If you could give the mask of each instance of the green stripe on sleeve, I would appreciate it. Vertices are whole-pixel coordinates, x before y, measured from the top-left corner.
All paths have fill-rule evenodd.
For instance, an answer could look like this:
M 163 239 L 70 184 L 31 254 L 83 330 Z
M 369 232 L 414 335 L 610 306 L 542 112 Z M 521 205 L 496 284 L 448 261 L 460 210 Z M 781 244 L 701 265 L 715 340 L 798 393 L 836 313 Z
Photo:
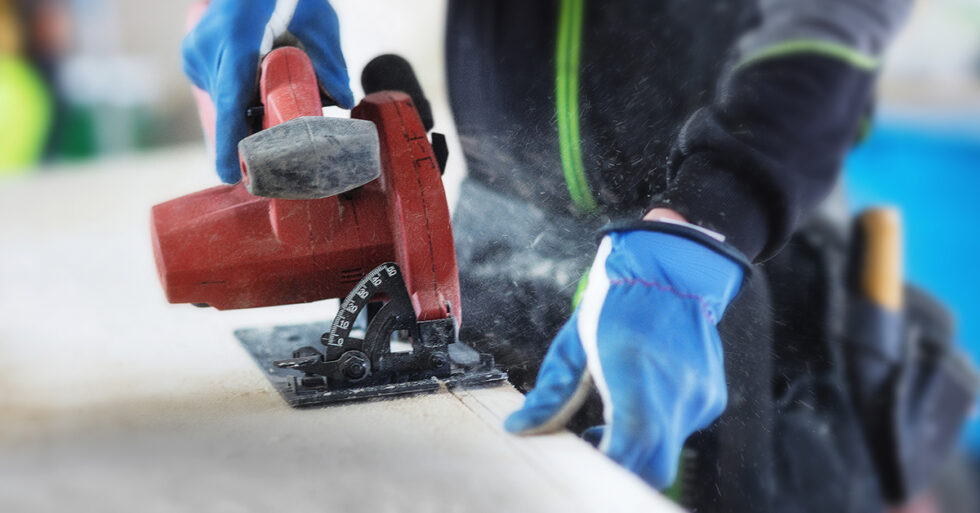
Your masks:
M 881 60 L 873 56 L 858 51 L 844 44 L 816 39 L 799 39 L 782 42 L 765 48 L 740 60 L 736 66 L 737 68 L 761 61 L 799 54 L 815 54 L 837 59 L 861 70 L 874 71 L 880 66 Z
M 560 0 L 558 36 L 556 50 L 556 114 L 558 126 L 559 144 L 562 166 L 567 186 L 572 200 L 578 209 L 584 212 L 590 212 L 596 208 L 596 202 L 592 195 L 587 182 L 582 158 L 579 128 L 579 111 L 578 98 L 581 37 L 584 8 L 584 0 Z

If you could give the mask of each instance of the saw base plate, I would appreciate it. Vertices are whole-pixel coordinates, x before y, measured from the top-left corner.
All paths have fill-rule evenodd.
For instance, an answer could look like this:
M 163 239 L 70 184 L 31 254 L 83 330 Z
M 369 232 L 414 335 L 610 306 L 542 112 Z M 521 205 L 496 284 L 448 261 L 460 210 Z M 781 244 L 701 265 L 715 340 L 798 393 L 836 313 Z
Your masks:
M 288 369 L 276 367 L 274 362 L 287 357 L 300 348 L 319 340 L 322 334 L 330 329 L 330 323 L 320 322 L 307 324 L 235 330 L 235 335 L 285 401 L 293 407 L 306 407 L 324 405 L 341 402 L 438 391 L 443 388 L 488 386 L 502 383 L 508 378 L 506 373 L 494 367 L 491 355 L 481 354 L 460 342 L 448 345 L 452 371 L 449 378 L 441 379 L 433 377 L 428 379 L 370 386 L 337 389 L 296 387 L 295 380 L 301 373 Z

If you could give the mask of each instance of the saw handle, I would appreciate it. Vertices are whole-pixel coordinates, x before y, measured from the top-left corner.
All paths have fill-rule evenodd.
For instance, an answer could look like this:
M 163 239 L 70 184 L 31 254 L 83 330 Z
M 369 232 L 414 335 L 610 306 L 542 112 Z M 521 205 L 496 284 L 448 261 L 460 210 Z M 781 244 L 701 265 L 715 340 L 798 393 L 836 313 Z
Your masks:
M 266 130 L 272 127 L 300 117 L 312 116 L 317 117 L 322 116 L 322 103 L 320 99 L 319 88 L 314 69 L 308 56 L 300 48 L 292 46 L 281 46 L 268 54 L 261 62 L 259 80 L 259 93 L 261 104 L 262 129 Z M 245 157 L 240 154 L 239 159 L 242 179 L 246 186 L 250 185 L 249 172 Z M 248 110 L 252 115 L 253 109 Z
M 322 116 L 322 103 L 319 86 L 312 63 L 304 51 L 284 40 L 276 43 L 283 44 L 266 55 L 261 62 L 259 80 L 259 98 L 262 106 L 262 129 L 267 129 L 271 127 L 302 116 Z M 192 89 L 203 131 L 210 147 L 214 148 L 217 115 L 214 103 L 208 93 L 193 85 Z M 197 0 L 189 8 L 185 24 L 186 32 L 190 32 L 199 23 L 209 4 L 209 0 Z M 243 172 L 243 180 L 248 181 L 247 173 Z M 256 112 L 249 108 L 249 114 Z
M 293 119 L 306 116 L 322 116 L 323 103 L 321 99 L 319 86 L 312 63 L 304 51 L 294 46 L 283 46 L 275 49 L 266 56 L 261 63 L 259 83 L 260 100 L 264 108 L 262 124 L 264 130 Z
M 378 178 L 381 173 L 380 149 L 377 127 L 369 120 L 325 117 L 317 79 L 312 62 L 302 50 L 293 46 L 282 46 L 274 50 L 262 61 L 259 85 L 262 106 L 262 127 L 238 143 L 239 170 L 244 184 L 250 194 L 272 198 L 278 207 L 278 200 L 316 200 L 338 195 L 358 188 Z M 253 108 L 256 117 L 260 114 Z

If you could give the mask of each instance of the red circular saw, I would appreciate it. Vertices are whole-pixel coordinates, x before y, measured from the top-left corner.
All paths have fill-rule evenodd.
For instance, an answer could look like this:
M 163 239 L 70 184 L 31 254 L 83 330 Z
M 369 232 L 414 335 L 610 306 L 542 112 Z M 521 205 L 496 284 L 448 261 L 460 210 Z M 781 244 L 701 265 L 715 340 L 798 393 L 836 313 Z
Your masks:
M 432 389 L 447 384 L 500 381 L 506 376 L 494 369 L 490 356 L 477 354 L 456 341 L 461 316 L 459 282 L 448 206 L 440 174 L 446 157 L 444 137 L 433 133 L 433 144 L 426 127 L 416 106 L 429 110 L 407 62 L 395 56 L 382 56 L 367 67 L 382 80 L 365 78 L 365 82 L 389 84 L 391 77 L 403 77 L 404 86 L 371 92 L 351 113 L 351 119 L 327 118 L 322 115 L 323 100 L 311 62 L 300 48 L 280 47 L 261 62 L 260 105 L 248 110 L 259 130 L 239 144 L 243 180 L 239 184 L 218 186 L 163 203 L 152 208 L 152 240 L 159 275 L 169 302 L 210 305 L 220 310 L 279 305 L 345 297 L 330 327 L 289 327 L 272 330 L 242 330 L 237 334 L 290 403 L 301 405 Z M 400 335 L 411 344 L 411 352 L 391 352 L 389 340 Z M 323 351 L 311 346 L 299 347 L 319 330 Z M 275 360 L 289 351 L 292 359 Z M 356 324 L 367 314 L 366 327 Z

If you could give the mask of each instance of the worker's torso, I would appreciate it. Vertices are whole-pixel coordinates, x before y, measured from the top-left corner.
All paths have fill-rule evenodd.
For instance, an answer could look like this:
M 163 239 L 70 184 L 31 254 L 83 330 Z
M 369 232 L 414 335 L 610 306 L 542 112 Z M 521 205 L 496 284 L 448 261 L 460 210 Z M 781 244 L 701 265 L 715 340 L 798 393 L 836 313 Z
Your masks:
M 580 212 L 592 202 L 610 216 L 639 215 L 664 183 L 667 157 L 672 141 L 689 115 L 712 99 L 736 38 L 754 23 L 756 0 L 667 0 L 651 1 L 607 0 L 496 1 L 452 0 L 447 31 L 447 57 L 451 99 L 471 178 L 553 210 Z

